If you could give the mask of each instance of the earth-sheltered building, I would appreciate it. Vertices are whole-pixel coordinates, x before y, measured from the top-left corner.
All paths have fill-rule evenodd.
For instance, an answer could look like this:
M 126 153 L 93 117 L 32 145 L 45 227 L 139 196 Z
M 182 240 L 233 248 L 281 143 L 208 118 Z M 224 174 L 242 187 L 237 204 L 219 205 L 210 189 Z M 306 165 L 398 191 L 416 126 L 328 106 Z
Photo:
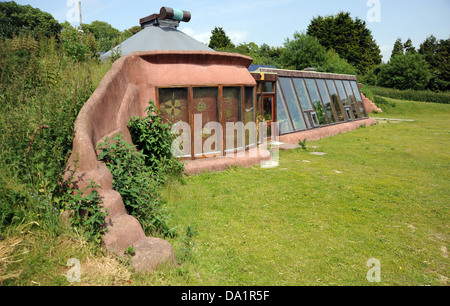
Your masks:
M 186 171 L 192 173 L 197 173 L 203 170 L 223 170 L 232 165 L 249 166 L 272 158 L 269 151 L 258 148 L 260 130 L 258 122 L 279 122 L 275 129 L 280 132 L 280 141 L 295 144 L 301 139 L 316 139 L 374 123 L 368 118 L 355 76 L 328 74 L 306 71 L 294 71 L 265 68 L 250 72 L 249 68 L 253 61 L 250 57 L 233 53 L 216 52 L 176 29 L 180 21 L 188 22 L 191 17 L 189 12 L 163 7 L 160 12 L 141 19 L 142 31 L 122 43 L 119 47 L 123 56 L 117 60 L 81 110 L 75 123 L 75 133 L 72 153 L 67 167 L 74 172 L 80 189 L 90 185 L 91 180 L 101 187 L 99 191 L 104 207 L 110 211 L 106 221 L 108 229 L 102 240 L 106 248 L 121 253 L 129 246 L 135 246 L 136 254 L 132 260 L 133 266 L 140 271 L 152 269 L 162 261 L 176 262 L 172 247 L 164 240 L 146 237 L 138 221 L 133 217 L 127 214 L 121 196 L 112 187 L 112 176 L 106 165 L 98 160 L 97 144 L 120 132 L 128 142 L 132 142 L 127 125 L 132 116 L 145 116 L 149 101 L 154 101 L 166 121 L 181 125 L 182 152 L 179 156 L 187 160 Z M 277 136 L 275 130 L 269 130 L 269 136 Z M 231 154 L 236 152 L 245 153 L 238 156 Z M 111 53 L 102 56 L 107 58 Z M 67 177 L 72 174 L 68 170 Z

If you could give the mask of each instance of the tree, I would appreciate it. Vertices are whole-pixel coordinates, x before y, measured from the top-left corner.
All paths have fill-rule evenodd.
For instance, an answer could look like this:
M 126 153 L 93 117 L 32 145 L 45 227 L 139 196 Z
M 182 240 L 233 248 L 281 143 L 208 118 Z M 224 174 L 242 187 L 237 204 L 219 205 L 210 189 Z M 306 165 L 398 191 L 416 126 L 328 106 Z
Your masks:
M 395 55 L 387 64 L 380 67 L 380 71 L 378 77 L 378 85 L 391 88 L 403 90 L 407 89 L 422 90 L 426 88 L 431 78 L 431 74 L 429 70 L 429 65 L 423 55 L 416 53 L 409 52 L 402 55 Z
M 391 55 L 391 59 L 392 58 L 397 55 L 403 55 L 404 53 L 404 45 L 399 37 L 394 44 L 393 50 Z
M 430 66 L 430 71 L 432 75 L 428 88 L 432 90 L 438 90 L 443 91 L 450 90 L 450 38 L 446 40 L 439 40 L 434 36 L 432 35 L 426 39 L 420 46 L 418 53 L 424 56 L 425 60 L 427 61 Z
M 315 37 L 319 39 L 320 44 L 326 48 L 326 50 L 334 49 L 341 58 L 346 59 L 351 64 L 356 67 L 358 72 L 364 74 L 375 66 L 380 64 L 382 58 L 380 49 L 374 39 L 370 30 L 366 26 L 365 22 L 358 18 L 352 19 L 349 12 L 341 12 L 334 16 L 327 16 L 325 17 L 319 16 L 313 19 L 308 27 L 307 34 Z
M 405 53 L 409 53 L 410 52 L 415 53 L 416 51 L 412 43 L 412 41 L 409 37 L 408 39 L 403 46 Z
M 98 49 L 98 43 L 92 33 L 88 31 L 81 32 L 76 29 L 67 21 L 62 24 L 63 29 L 59 35 L 59 39 L 62 44 L 65 54 L 70 58 L 75 61 L 80 62 L 88 60 L 99 60 Z
M 42 11 L 29 5 L 23 6 L 12 1 L 10 2 L 4 2 L 0 3 L 0 37 L 11 38 L 20 34 L 25 34 L 30 33 L 35 38 L 39 38 L 40 34 L 47 37 L 56 36 L 61 30 L 61 25 L 55 20 L 51 14 Z
M 131 28 L 123 31 L 122 34 L 122 40 L 124 41 L 133 36 L 142 30 L 142 27 L 140 26 L 135 26 Z
M 217 50 L 228 48 L 233 48 L 235 47 L 228 36 L 226 34 L 222 27 L 215 27 L 212 31 L 212 36 L 210 37 L 210 41 L 208 46 L 212 49 Z
M 303 33 L 295 32 L 293 40 L 287 38 L 284 44 L 284 48 L 280 56 L 280 63 L 284 68 L 300 70 L 311 67 L 317 67 L 324 64 L 327 58 L 327 50 L 322 46 L 317 38 Z
M 325 63 L 321 66 L 319 66 L 319 71 L 327 72 L 331 73 L 357 75 L 356 68 L 350 64 L 346 60 L 342 58 L 332 49 L 331 49 L 327 51 L 327 57 Z
M 89 24 L 83 24 L 83 30 L 88 31 L 93 34 L 95 38 L 100 44 L 99 49 L 100 52 L 106 52 L 110 50 L 118 44 L 120 43 L 121 33 L 119 30 L 112 27 L 109 23 L 97 20 L 92 22 Z

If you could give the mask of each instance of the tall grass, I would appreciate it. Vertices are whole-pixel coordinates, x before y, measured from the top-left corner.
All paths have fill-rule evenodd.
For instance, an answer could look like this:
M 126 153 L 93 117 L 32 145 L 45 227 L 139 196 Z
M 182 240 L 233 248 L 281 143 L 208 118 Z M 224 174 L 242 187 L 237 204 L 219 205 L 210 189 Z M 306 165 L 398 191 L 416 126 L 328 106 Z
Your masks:
M 74 123 L 79 111 L 90 96 L 105 73 L 109 69 L 109 65 L 91 61 L 76 62 L 66 54 L 57 39 L 44 37 L 38 40 L 26 34 L 12 39 L 0 40 L 0 104 L 1 108 L 0 125 L 0 230 L 12 224 L 18 224 L 25 220 L 29 222 L 35 221 L 53 231 L 58 231 L 60 206 L 55 195 L 61 175 L 71 151 Z

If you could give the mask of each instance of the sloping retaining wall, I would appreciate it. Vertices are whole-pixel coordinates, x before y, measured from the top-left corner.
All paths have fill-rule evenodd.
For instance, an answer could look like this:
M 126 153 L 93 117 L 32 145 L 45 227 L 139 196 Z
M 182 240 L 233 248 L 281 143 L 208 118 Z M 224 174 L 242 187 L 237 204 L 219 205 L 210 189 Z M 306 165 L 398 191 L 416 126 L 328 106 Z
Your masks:
M 96 148 L 107 136 L 111 137 L 118 133 L 122 134 L 126 141 L 133 143 L 127 125 L 132 116 L 144 116 L 150 100 L 156 101 L 156 86 L 192 84 L 193 81 L 203 84 L 230 84 L 234 83 L 251 84 L 256 83 L 246 69 L 253 59 L 242 55 L 208 51 L 152 51 L 150 52 L 137 52 L 121 58 L 115 62 L 110 70 L 104 77 L 96 90 L 81 110 L 76 120 L 72 154 L 68 161 L 65 179 L 69 179 L 71 171 L 75 171 L 76 188 L 81 189 L 89 186 L 91 179 L 100 187 L 99 192 L 105 209 L 108 209 L 110 215 L 105 219 L 108 231 L 103 237 L 102 242 L 106 249 L 121 255 L 125 249 L 131 246 L 135 248 L 136 255 L 132 257 L 132 263 L 136 270 L 141 271 L 151 270 L 159 264 L 167 261 L 177 265 L 173 247 L 167 241 L 156 238 L 146 237 L 142 228 L 137 219 L 127 214 L 121 195 L 112 188 L 112 174 L 104 163 L 98 161 Z

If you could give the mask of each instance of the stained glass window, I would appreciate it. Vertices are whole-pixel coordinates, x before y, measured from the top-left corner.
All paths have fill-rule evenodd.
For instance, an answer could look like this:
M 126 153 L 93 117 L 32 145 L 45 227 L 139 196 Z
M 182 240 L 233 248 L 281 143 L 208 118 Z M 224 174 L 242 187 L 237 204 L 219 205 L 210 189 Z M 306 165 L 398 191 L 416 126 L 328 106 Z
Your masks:
M 256 137 L 257 137 L 256 124 L 250 124 L 255 122 L 255 116 L 254 93 L 254 87 L 245 87 L 244 92 L 245 113 L 244 124 L 249 128 L 245 130 L 245 142 L 246 146 L 256 145 L 257 142 Z
M 200 156 L 204 154 L 219 153 L 221 152 L 221 131 L 219 122 L 218 107 L 218 87 L 198 87 L 193 89 L 193 101 L 194 123 L 194 144 L 195 156 Z M 201 118 L 201 128 L 199 122 L 195 122 Z M 200 143 L 202 147 L 200 150 Z
M 233 151 L 237 149 L 243 148 L 243 131 L 242 126 L 239 125 L 242 120 L 241 93 L 241 87 L 223 87 L 223 96 L 224 130 L 225 142 L 224 140 L 225 148 L 225 152 Z M 226 124 L 231 123 L 233 124 Z
M 181 121 L 189 123 L 189 117 L 188 94 L 188 88 L 160 88 L 158 92 L 159 94 L 159 105 L 161 113 L 164 119 L 169 122 L 174 123 Z

